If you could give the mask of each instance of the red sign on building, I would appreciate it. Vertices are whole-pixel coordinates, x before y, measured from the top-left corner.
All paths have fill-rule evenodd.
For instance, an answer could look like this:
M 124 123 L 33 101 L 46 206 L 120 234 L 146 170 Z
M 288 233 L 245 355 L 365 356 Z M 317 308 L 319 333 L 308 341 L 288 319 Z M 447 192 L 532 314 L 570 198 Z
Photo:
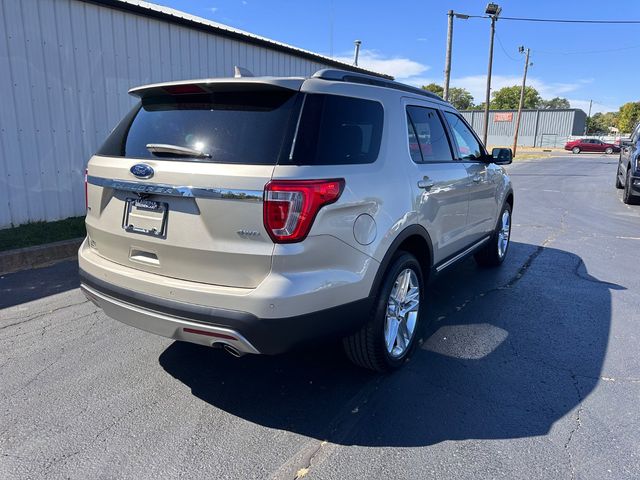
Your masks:
M 493 119 L 494 123 L 497 122 L 512 122 L 513 120 L 513 112 L 495 112 L 494 115 Z

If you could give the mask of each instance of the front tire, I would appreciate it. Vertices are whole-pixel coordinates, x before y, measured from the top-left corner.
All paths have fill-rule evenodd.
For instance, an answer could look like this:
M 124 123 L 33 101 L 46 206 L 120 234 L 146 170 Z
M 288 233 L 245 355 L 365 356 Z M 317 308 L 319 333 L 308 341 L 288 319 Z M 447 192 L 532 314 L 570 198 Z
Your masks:
M 502 264 L 506 256 L 510 242 L 512 206 L 507 203 L 504 206 L 499 218 L 497 227 L 492 236 L 485 246 L 474 255 L 476 262 L 483 267 L 496 267 Z
M 613 153 L 613 149 L 611 147 L 608 147 L 605 149 L 605 153 L 609 155 Z
M 343 347 L 349 359 L 358 366 L 379 372 L 387 372 L 401 367 L 411 355 L 416 346 L 422 322 L 425 292 L 422 270 L 416 258 L 407 252 L 399 251 L 393 258 L 377 293 L 375 302 L 366 324 L 356 333 L 343 339 Z
M 572 152 L 572 153 L 577 154 L 579 154 L 581 150 L 580 149 L 579 147 L 573 147 Z

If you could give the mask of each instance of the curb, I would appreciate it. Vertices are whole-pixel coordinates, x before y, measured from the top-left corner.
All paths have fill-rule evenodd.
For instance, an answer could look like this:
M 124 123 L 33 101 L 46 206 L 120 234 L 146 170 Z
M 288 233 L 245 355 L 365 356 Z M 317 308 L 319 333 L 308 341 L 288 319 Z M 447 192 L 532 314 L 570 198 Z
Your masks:
M 80 246 L 84 238 L 77 238 L 46 244 L 0 252 L 0 275 L 45 265 L 54 261 L 68 258 L 75 257 Z

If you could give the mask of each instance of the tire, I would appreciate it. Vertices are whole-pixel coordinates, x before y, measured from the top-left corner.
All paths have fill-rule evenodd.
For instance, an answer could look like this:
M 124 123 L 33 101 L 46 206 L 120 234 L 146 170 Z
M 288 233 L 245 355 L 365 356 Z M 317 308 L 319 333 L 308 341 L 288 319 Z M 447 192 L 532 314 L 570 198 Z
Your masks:
M 420 335 L 424 310 L 425 286 L 421 267 L 414 256 L 404 251 L 398 251 L 394 256 L 384 276 L 368 319 L 361 329 L 352 335 L 343 339 L 343 347 L 348 358 L 358 366 L 379 372 L 388 372 L 401 367 L 411 355 L 415 348 Z M 404 295 L 415 288 L 413 301 L 418 303 L 402 320 L 395 323 L 397 317 L 392 314 L 393 300 Z M 408 279 L 409 283 L 405 288 L 398 283 Z M 395 326 L 396 337 L 392 338 L 392 334 L 389 328 Z
M 616 176 L 615 187 L 618 189 L 623 189 L 624 187 L 623 183 L 620 181 L 619 170 L 619 163 L 616 170 Z
M 492 236 L 485 246 L 474 255 L 476 262 L 483 267 L 496 267 L 502 264 L 507 254 L 510 242 L 512 206 L 506 202 L 498 219 L 498 223 Z
M 613 148 L 609 147 L 608 146 L 605 150 L 605 154 L 608 154 L 609 155 L 613 153 Z
M 631 186 L 631 171 L 629 167 L 626 173 L 626 177 L 624 186 L 623 197 L 623 203 L 630 205 L 635 205 L 640 203 L 640 199 L 634 196 L 633 197 Z
M 581 150 L 580 149 L 579 147 L 573 147 L 572 149 L 572 153 L 577 154 L 579 154 Z

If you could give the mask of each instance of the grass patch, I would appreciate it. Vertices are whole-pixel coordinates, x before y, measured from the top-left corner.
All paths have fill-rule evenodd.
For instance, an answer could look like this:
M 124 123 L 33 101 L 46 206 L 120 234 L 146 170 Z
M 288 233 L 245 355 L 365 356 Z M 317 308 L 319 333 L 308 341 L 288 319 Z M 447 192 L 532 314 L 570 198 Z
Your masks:
M 86 235 L 84 217 L 73 217 L 62 220 L 51 222 L 34 222 L 7 229 L 0 230 L 0 251 L 15 249 L 82 237 Z

